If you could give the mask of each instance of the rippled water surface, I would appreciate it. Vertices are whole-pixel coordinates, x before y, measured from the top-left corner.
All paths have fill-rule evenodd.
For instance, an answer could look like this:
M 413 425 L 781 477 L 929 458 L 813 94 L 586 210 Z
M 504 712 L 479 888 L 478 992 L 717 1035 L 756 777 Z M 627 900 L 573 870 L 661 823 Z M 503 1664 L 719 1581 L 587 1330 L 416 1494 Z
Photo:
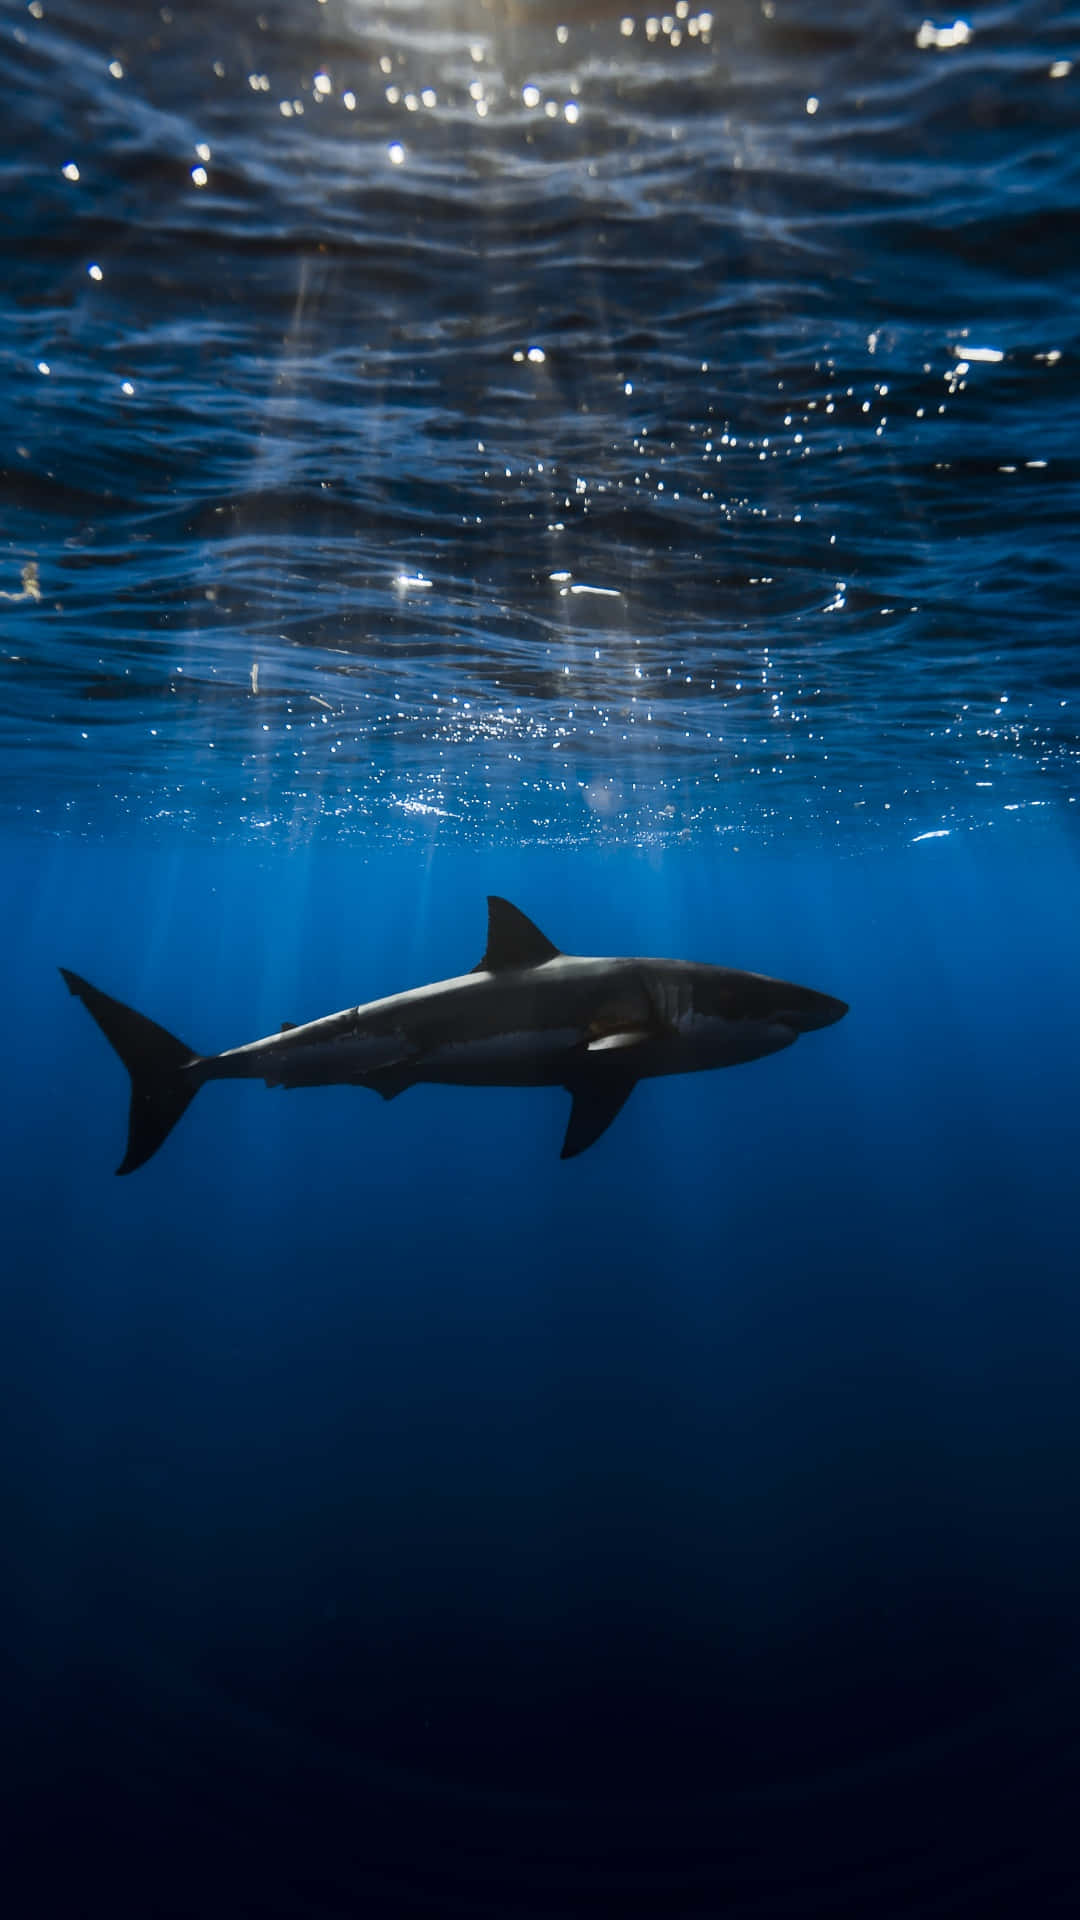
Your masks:
M 1073 5 L 988 6 L 955 23 L 894 5 L 747 0 L 660 15 L 524 0 L 129 6 L 35 0 L 5 7 L 0 53 L 7 126 L 0 166 L 6 216 L 2 286 L 3 796 L 8 811 L 85 831 L 172 818 L 202 833 L 436 830 L 490 839 L 691 837 L 726 832 L 892 835 L 1003 823 L 1003 810 L 1070 806 L 1077 784 L 1077 289 L 1080 276 L 1080 14 Z

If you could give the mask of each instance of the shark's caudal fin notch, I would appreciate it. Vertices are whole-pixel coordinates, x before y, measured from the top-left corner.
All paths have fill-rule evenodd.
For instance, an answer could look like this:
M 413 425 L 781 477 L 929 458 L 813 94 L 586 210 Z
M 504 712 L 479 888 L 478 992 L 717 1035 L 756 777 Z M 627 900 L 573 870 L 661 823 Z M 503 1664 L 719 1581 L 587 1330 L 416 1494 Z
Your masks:
M 594 1078 L 583 1078 L 567 1088 L 572 1097 L 571 1111 L 560 1155 L 560 1159 L 569 1159 L 582 1153 L 602 1135 L 614 1120 L 634 1089 L 637 1077 L 612 1069 Z
M 525 915 L 508 901 L 498 896 L 488 896 L 488 939 L 484 956 L 473 971 L 492 973 L 536 967 L 559 957 L 560 952 Z
M 117 1174 L 132 1173 L 155 1153 L 185 1111 L 201 1081 L 187 1070 L 200 1059 L 186 1044 L 149 1019 L 97 989 L 77 975 L 63 968 L 59 969 L 71 993 L 81 999 L 127 1068 L 132 1081 L 127 1148 Z

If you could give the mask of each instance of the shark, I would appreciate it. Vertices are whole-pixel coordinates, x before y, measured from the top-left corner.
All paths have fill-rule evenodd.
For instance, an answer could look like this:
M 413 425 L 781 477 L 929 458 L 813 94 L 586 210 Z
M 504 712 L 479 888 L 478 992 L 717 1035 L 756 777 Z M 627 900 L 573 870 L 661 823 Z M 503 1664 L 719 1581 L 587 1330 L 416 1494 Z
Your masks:
M 275 1033 L 215 1054 L 200 1054 L 155 1022 L 65 968 L 59 969 L 70 992 L 83 1003 L 129 1072 L 131 1084 L 127 1144 L 117 1174 L 130 1175 L 158 1151 L 201 1087 L 213 1080 L 250 1079 L 283 1089 L 344 1084 L 370 1088 L 389 1101 L 419 1082 L 461 1086 L 563 1087 L 572 1101 L 560 1158 L 574 1158 L 596 1142 L 616 1118 L 640 1080 L 733 1066 L 784 1050 L 804 1034 L 835 1024 L 850 1010 L 845 1002 L 828 994 L 753 972 L 675 959 L 576 956 L 559 950 L 523 912 L 500 896 L 488 896 L 487 942 L 482 958 L 470 972 L 352 1007 L 302 1024 L 286 1022 Z

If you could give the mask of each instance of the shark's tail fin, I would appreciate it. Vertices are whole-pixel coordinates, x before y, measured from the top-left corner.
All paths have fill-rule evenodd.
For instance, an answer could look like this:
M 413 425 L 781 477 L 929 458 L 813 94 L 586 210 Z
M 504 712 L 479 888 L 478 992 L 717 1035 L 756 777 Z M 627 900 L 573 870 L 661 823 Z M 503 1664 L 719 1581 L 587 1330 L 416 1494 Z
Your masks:
M 122 1060 L 132 1078 L 127 1148 L 117 1174 L 131 1173 L 152 1157 L 185 1111 L 202 1082 L 190 1069 L 200 1057 L 173 1035 L 132 1008 L 106 995 L 76 974 L 63 968 L 59 969 L 71 993 L 80 998 Z

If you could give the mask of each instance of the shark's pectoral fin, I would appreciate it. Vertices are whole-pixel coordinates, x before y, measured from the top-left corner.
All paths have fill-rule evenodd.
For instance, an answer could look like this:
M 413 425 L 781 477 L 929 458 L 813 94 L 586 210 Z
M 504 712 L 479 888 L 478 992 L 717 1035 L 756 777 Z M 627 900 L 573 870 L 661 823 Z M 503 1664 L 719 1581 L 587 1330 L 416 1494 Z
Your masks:
M 567 1159 L 582 1153 L 600 1137 L 616 1117 L 636 1085 L 636 1075 L 615 1068 L 588 1078 L 582 1078 L 567 1088 L 572 1097 L 572 1107 L 560 1157 Z

